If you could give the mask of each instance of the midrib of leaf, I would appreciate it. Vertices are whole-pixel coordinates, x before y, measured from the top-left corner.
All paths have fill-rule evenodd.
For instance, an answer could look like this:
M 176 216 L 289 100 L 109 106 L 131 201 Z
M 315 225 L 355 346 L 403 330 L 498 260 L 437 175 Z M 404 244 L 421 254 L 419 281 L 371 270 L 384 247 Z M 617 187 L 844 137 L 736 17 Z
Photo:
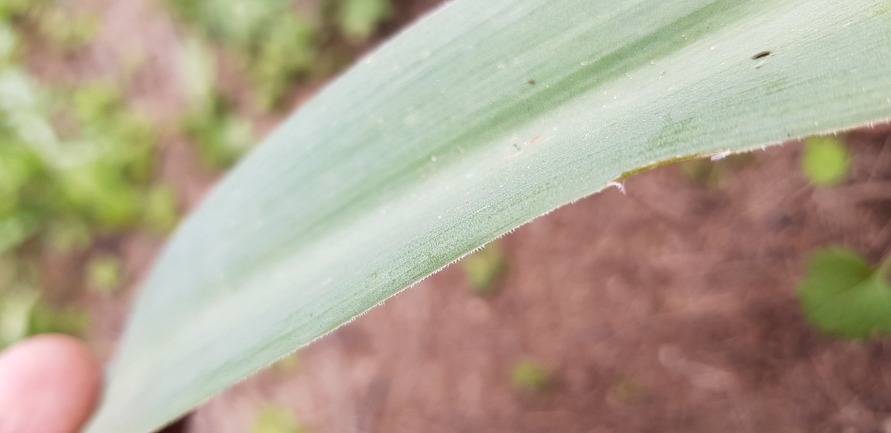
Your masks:
M 889 16 L 862 17 L 873 3 L 821 1 L 679 2 L 642 1 L 615 5 L 613 1 L 526 0 L 454 2 L 369 56 L 274 132 L 256 152 L 227 177 L 177 232 L 147 280 L 113 368 L 104 406 L 88 431 L 148 431 L 264 365 L 327 332 L 476 247 L 544 212 L 603 188 L 607 181 L 635 168 L 686 155 L 745 149 L 891 117 Z M 749 57 L 765 48 L 774 51 L 759 70 Z

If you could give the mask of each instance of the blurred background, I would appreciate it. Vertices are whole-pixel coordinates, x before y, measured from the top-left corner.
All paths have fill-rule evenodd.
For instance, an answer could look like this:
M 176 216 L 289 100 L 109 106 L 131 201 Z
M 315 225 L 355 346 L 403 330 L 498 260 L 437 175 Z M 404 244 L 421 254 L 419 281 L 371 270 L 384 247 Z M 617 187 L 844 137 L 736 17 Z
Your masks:
M 696 160 L 660 167 L 625 180 L 626 196 L 613 188 L 542 217 L 426 280 L 337 331 L 205 403 L 178 425 L 181 431 L 250 433 L 359 432 L 891 432 L 891 339 L 891 301 L 887 270 L 875 271 L 891 252 L 891 129 L 886 125 L 833 137 L 821 137 L 718 160 Z M 364 53 L 442 2 L 417 0 L 0 0 L 0 348 L 36 333 L 59 332 L 84 338 L 103 361 L 111 357 L 133 296 L 165 238 L 215 181 L 281 119 Z M 827 304 L 825 293 L 852 289 L 824 287 L 832 275 L 847 272 L 875 284 L 878 295 Z

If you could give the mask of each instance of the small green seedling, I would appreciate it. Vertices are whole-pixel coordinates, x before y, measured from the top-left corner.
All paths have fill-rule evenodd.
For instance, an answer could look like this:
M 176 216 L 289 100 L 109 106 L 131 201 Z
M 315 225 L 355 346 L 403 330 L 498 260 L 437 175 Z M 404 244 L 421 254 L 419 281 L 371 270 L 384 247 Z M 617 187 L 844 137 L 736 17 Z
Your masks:
M 53 8 L 45 11 L 35 17 L 36 25 L 42 36 L 48 39 L 54 49 L 63 52 L 68 52 L 86 47 L 97 35 L 101 25 L 101 17 L 83 13 L 74 15 L 67 13 L 62 8 Z
M 807 138 L 801 158 L 802 172 L 811 183 L 818 186 L 831 186 L 839 184 L 846 178 L 850 162 L 846 147 L 838 138 L 826 136 Z
M 127 109 L 121 91 L 110 84 L 97 83 L 79 87 L 67 94 L 59 94 L 54 103 L 59 106 L 58 115 L 63 119 L 70 119 L 76 131 L 71 142 L 82 143 L 95 154 L 95 158 L 82 160 L 76 164 L 61 164 L 51 161 L 46 162 L 51 173 L 50 185 L 60 190 L 58 203 L 53 204 L 85 221 L 91 228 L 105 232 L 121 231 L 138 225 L 144 212 L 143 203 L 144 188 L 154 172 L 156 159 L 155 145 L 156 141 L 152 127 L 143 117 Z
M 16 34 L 9 25 L 0 18 L 0 65 L 9 60 L 13 55 L 18 44 L 18 38 Z
M 293 2 L 289 0 L 244 1 L 234 2 L 227 0 L 177 0 L 167 2 L 175 15 L 205 37 L 221 44 L 234 53 L 252 80 L 255 88 L 257 105 L 264 110 L 276 108 L 298 77 L 313 69 L 317 46 L 316 29 L 309 20 L 293 9 Z
M 297 76 L 307 74 L 313 69 L 316 53 L 315 40 L 316 30 L 307 20 L 297 14 L 287 14 L 275 22 L 273 27 L 269 29 L 264 42 L 251 66 L 251 73 L 255 84 L 257 105 L 264 110 L 269 110 L 278 106 L 287 92 L 293 85 Z
M 299 357 L 297 351 L 284 357 L 275 362 L 272 366 L 277 370 L 283 372 L 290 372 L 296 370 L 299 364 Z
M 0 20 L 4 21 L 21 14 L 27 11 L 29 7 L 29 0 L 0 0 Z
M 94 232 L 113 235 L 141 224 L 144 216 L 153 216 L 147 189 L 155 170 L 155 138 L 151 125 L 139 115 L 127 109 L 121 91 L 108 83 L 97 83 L 68 88 L 43 86 L 14 63 L 0 64 L 0 86 L 4 103 L 0 110 L 0 244 L 0 249 L 20 259 L 24 253 L 40 257 L 45 252 L 64 254 L 86 250 L 92 242 Z M 30 316 L 38 329 L 74 329 L 65 317 L 73 318 L 70 322 L 78 322 L 77 315 L 63 312 L 59 318 L 39 316 L 43 308 Z M 107 268 L 94 263 L 86 272 L 94 278 L 93 288 L 110 290 L 118 285 Z M 14 283 L 38 288 L 42 285 L 39 276 L 19 274 Z M 23 123 L 11 121 L 22 118 L 29 119 Z
M 184 41 L 179 54 L 180 65 L 179 74 L 190 111 L 198 111 L 204 109 L 206 105 L 213 103 L 217 86 L 216 79 L 217 73 L 215 56 L 209 42 L 193 35 Z
M 14 215 L 12 216 L 0 219 L 0 253 L 15 248 L 32 234 L 34 229 L 26 215 Z
M 286 407 L 279 405 L 268 405 L 258 409 L 251 433 L 307 433 L 307 430 L 301 427 L 291 411 Z
M 65 52 L 85 47 L 98 33 L 101 20 L 98 15 L 87 13 L 71 13 L 56 1 L 32 0 L 0 0 L 0 21 L 8 21 L 34 37 L 47 41 L 50 48 L 58 51 Z
M 246 51 L 258 45 L 261 41 L 263 34 L 276 19 L 290 12 L 293 0 L 234 1 L 228 0 L 171 0 L 165 2 L 177 18 L 192 25 L 205 36 L 215 41 L 235 48 L 240 51 Z
M 27 336 L 28 334 L 31 312 L 39 297 L 39 292 L 32 290 L 19 290 L 4 292 L 0 298 L 0 349 L 1 349 Z
M 392 13 L 392 9 L 389 0 L 341 0 L 338 22 L 343 35 L 352 40 L 365 40 L 375 31 L 380 23 L 390 17 Z
M 100 254 L 92 257 L 87 265 L 87 278 L 90 288 L 100 293 L 108 294 L 116 290 L 120 286 L 122 278 L 122 266 L 119 258 L 110 254 Z
M 476 252 L 463 258 L 460 262 L 461 266 L 464 271 L 467 280 L 476 294 L 480 296 L 492 295 L 495 280 L 506 271 L 506 261 L 503 253 L 497 243 L 493 242 Z
M 179 219 L 177 208 L 177 202 L 176 191 L 172 185 L 164 184 L 160 184 L 151 188 L 146 195 L 146 201 L 144 218 L 146 227 L 155 234 L 162 235 L 169 233 L 175 226 Z
M 865 339 L 874 334 L 891 334 L 891 257 L 887 258 L 877 269 L 870 267 L 865 259 L 855 252 L 844 248 L 833 247 L 822 249 L 816 252 L 807 260 L 805 276 L 798 285 L 797 294 L 807 320 L 825 333 L 852 339 Z
M 60 333 L 80 337 L 90 325 L 90 315 L 85 309 L 75 306 L 56 307 L 43 303 L 39 302 L 33 306 L 30 314 L 28 336 L 45 333 Z
M 189 109 L 181 120 L 181 127 L 186 136 L 193 142 L 203 164 L 210 169 L 221 170 L 229 167 L 247 151 L 253 142 L 253 133 L 251 124 L 246 120 L 238 118 L 228 98 L 217 88 L 214 56 L 208 44 L 200 38 L 194 37 L 186 41 L 181 54 L 183 66 L 181 72 L 186 93 L 188 97 Z
M 513 366 L 511 380 L 511 384 L 515 389 L 526 392 L 537 393 L 543 392 L 547 387 L 549 380 L 548 374 L 544 368 L 537 362 L 532 360 L 525 360 L 517 363 Z
M 221 94 L 216 94 L 212 99 L 211 103 L 199 110 L 193 111 L 183 118 L 182 125 L 184 132 L 195 144 L 202 162 L 206 167 L 216 170 L 222 170 L 228 168 L 250 149 L 254 139 L 252 126 L 250 122 L 236 116 L 229 103 Z
M 45 242 L 45 247 L 51 251 L 57 253 L 65 253 L 85 250 L 92 242 L 92 236 L 88 226 L 83 222 L 76 218 L 68 218 L 66 219 L 61 219 L 51 222 L 46 229 Z

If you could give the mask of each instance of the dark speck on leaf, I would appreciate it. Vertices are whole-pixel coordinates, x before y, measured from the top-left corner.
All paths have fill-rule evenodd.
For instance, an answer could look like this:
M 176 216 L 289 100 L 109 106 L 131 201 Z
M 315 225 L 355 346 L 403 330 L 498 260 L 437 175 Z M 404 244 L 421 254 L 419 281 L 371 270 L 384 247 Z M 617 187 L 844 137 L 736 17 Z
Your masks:
M 763 51 L 758 53 L 753 56 L 752 57 L 753 60 L 757 60 L 768 56 L 772 53 L 769 51 Z
M 532 85 L 536 84 L 536 83 L 535 79 L 530 79 L 526 82 L 528 82 L 528 84 Z

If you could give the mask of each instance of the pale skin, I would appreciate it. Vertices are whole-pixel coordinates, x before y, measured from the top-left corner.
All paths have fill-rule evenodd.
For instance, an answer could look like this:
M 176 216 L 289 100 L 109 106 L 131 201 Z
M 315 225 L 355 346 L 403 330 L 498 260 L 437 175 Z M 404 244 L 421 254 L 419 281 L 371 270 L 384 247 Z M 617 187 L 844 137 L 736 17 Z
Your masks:
M 97 404 L 101 389 L 101 371 L 99 363 L 83 343 L 71 337 L 51 333 L 30 338 L 10 346 L 0 354 L 0 433 L 75 433 L 80 431 Z

